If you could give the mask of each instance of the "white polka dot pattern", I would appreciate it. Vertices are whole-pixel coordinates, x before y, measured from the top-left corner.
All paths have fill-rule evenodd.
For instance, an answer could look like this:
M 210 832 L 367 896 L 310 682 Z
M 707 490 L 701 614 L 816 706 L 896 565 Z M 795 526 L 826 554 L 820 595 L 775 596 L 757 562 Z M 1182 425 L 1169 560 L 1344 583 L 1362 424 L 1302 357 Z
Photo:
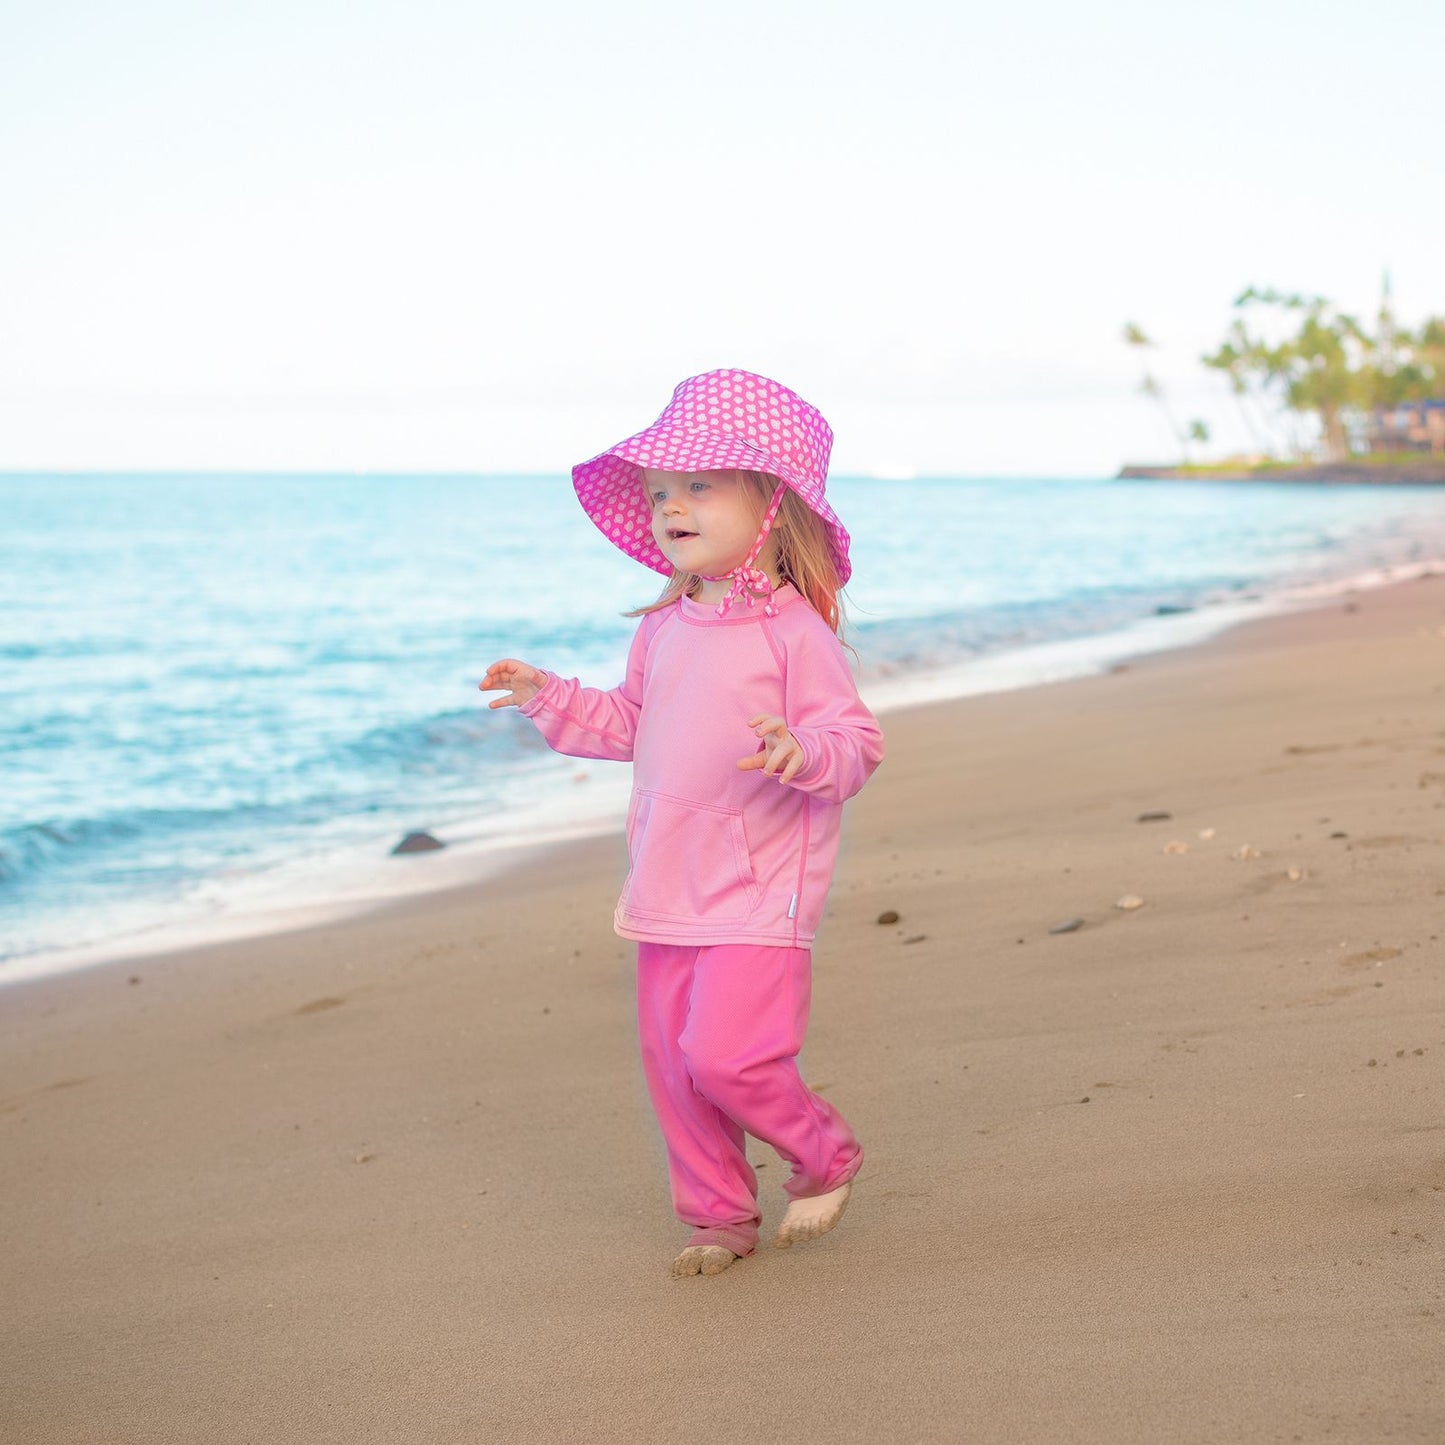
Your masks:
M 825 484 L 833 434 L 820 412 L 778 382 L 744 371 L 723 369 L 690 378 L 677 385 L 670 402 L 652 426 L 572 469 L 574 486 L 583 508 L 608 538 L 624 552 L 666 576 L 673 571 L 652 538 L 650 513 L 641 485 L 643 468 L 682 472 L 737 468 L 768 473 L 786 484 L 825 522 L 841 583 L 850 578 L 849 535 L 824 498 Z

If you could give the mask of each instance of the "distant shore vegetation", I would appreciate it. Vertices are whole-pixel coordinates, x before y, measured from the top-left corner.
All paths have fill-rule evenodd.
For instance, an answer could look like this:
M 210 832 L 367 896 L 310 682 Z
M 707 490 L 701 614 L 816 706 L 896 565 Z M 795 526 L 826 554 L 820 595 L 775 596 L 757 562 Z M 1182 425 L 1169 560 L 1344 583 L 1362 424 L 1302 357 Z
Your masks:
M 1200 461 L 1196 450 L 1210 441 L 1210 429 L 1201 418 L 1180 423 L 1146 361 L 1139 390 L 1156 401 L 1179 448 L 1180 462 L 1168 470 L 1179 475 L 1248 471 L 1254 476 L 1305 467 L 1345 467 L 1367 460 L 1371 473 L 1445 463 L 1445 317 L 1429 316 L 1414 328 L 1403 325 L 1394 314 L 1387 275 L 1373 327 L 1340 310 L 1324 297 L 1249 287 L 1232 303 L 1237 314 L 1217 349 L 1198 358 L 1205 367 L 1223 374 L 1254 447 L 1253 454 L 1215 462 Z M 1121 338 L 1144 359 L 1155 344 L 1137 323 L 1126 323 Z M 1124 469 L 1137 475 L 1148 469 L 1133 467 Z

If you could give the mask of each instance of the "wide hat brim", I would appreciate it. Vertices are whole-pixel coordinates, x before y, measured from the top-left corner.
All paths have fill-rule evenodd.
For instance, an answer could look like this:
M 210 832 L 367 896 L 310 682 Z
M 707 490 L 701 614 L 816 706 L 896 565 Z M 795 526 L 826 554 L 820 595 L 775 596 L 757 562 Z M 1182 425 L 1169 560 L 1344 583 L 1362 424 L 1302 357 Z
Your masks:
M 819 491 L 817 480 L 797 474 L 793 467 L 741 436 L 658 423 L 572 468 L 573 485 L 581 505 L 605 536 L 625 553 L 668 578 L 675 571 L 652 537 L 651 514 L 642 486 L 645 466 L 657 466 L 660 451 L 672 461 L 667 471 L 749 470 L 775 476 L 789 487 L 824 522 L 841 586 L 850 577 L 849 534 Z

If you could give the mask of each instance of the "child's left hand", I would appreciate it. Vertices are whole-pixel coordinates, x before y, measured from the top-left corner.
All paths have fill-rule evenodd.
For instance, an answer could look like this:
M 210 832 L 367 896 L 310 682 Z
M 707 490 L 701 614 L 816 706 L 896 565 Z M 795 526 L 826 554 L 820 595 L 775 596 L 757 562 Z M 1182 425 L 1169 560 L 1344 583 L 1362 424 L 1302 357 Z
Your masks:
M 788 783 L 803 766 L 806 760 L 801 746 L 789 731 L 781 716 L 759 715 L 748 721 L 747 726 L 754 729 L 757 735 L 763 739 L 765 750 L 739 760 L 737 766 L 744 770 L 762 769 L 766 775 L 778 777 L 781 782 Z

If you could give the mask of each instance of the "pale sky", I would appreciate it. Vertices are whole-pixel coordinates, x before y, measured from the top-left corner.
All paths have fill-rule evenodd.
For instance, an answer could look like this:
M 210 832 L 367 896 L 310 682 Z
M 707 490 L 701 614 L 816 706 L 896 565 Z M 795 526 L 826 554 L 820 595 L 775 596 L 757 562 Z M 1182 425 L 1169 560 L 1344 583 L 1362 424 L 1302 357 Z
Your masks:
M 682 377 L 723 365 L 773 374 L 822 408 L 836 431 L 834 471 L 1098 475 L 1175 450 L 1119 332 L 1132 319 L 1161 343 L 1150 360 L 1180 418 L 1204 417 L 1225 447 L 1248 442 L 1222 380 L 1196 364 L 1229 327 L 1232 299 L 1249 283 L 1319 293 L 1373 317 L 1386 267 L 1402 321 L 1445 312 L 1445 186 L 1438 145 L 1445 8 L 1435 0 L 1216 0 L 1208 6 L 1045 0 L 1026 6 L 890 3 L 484 3 L 252 0 L 248 4 L 0 2 L 0 468 L 298 468 L 560 472 L 652 421 Z

